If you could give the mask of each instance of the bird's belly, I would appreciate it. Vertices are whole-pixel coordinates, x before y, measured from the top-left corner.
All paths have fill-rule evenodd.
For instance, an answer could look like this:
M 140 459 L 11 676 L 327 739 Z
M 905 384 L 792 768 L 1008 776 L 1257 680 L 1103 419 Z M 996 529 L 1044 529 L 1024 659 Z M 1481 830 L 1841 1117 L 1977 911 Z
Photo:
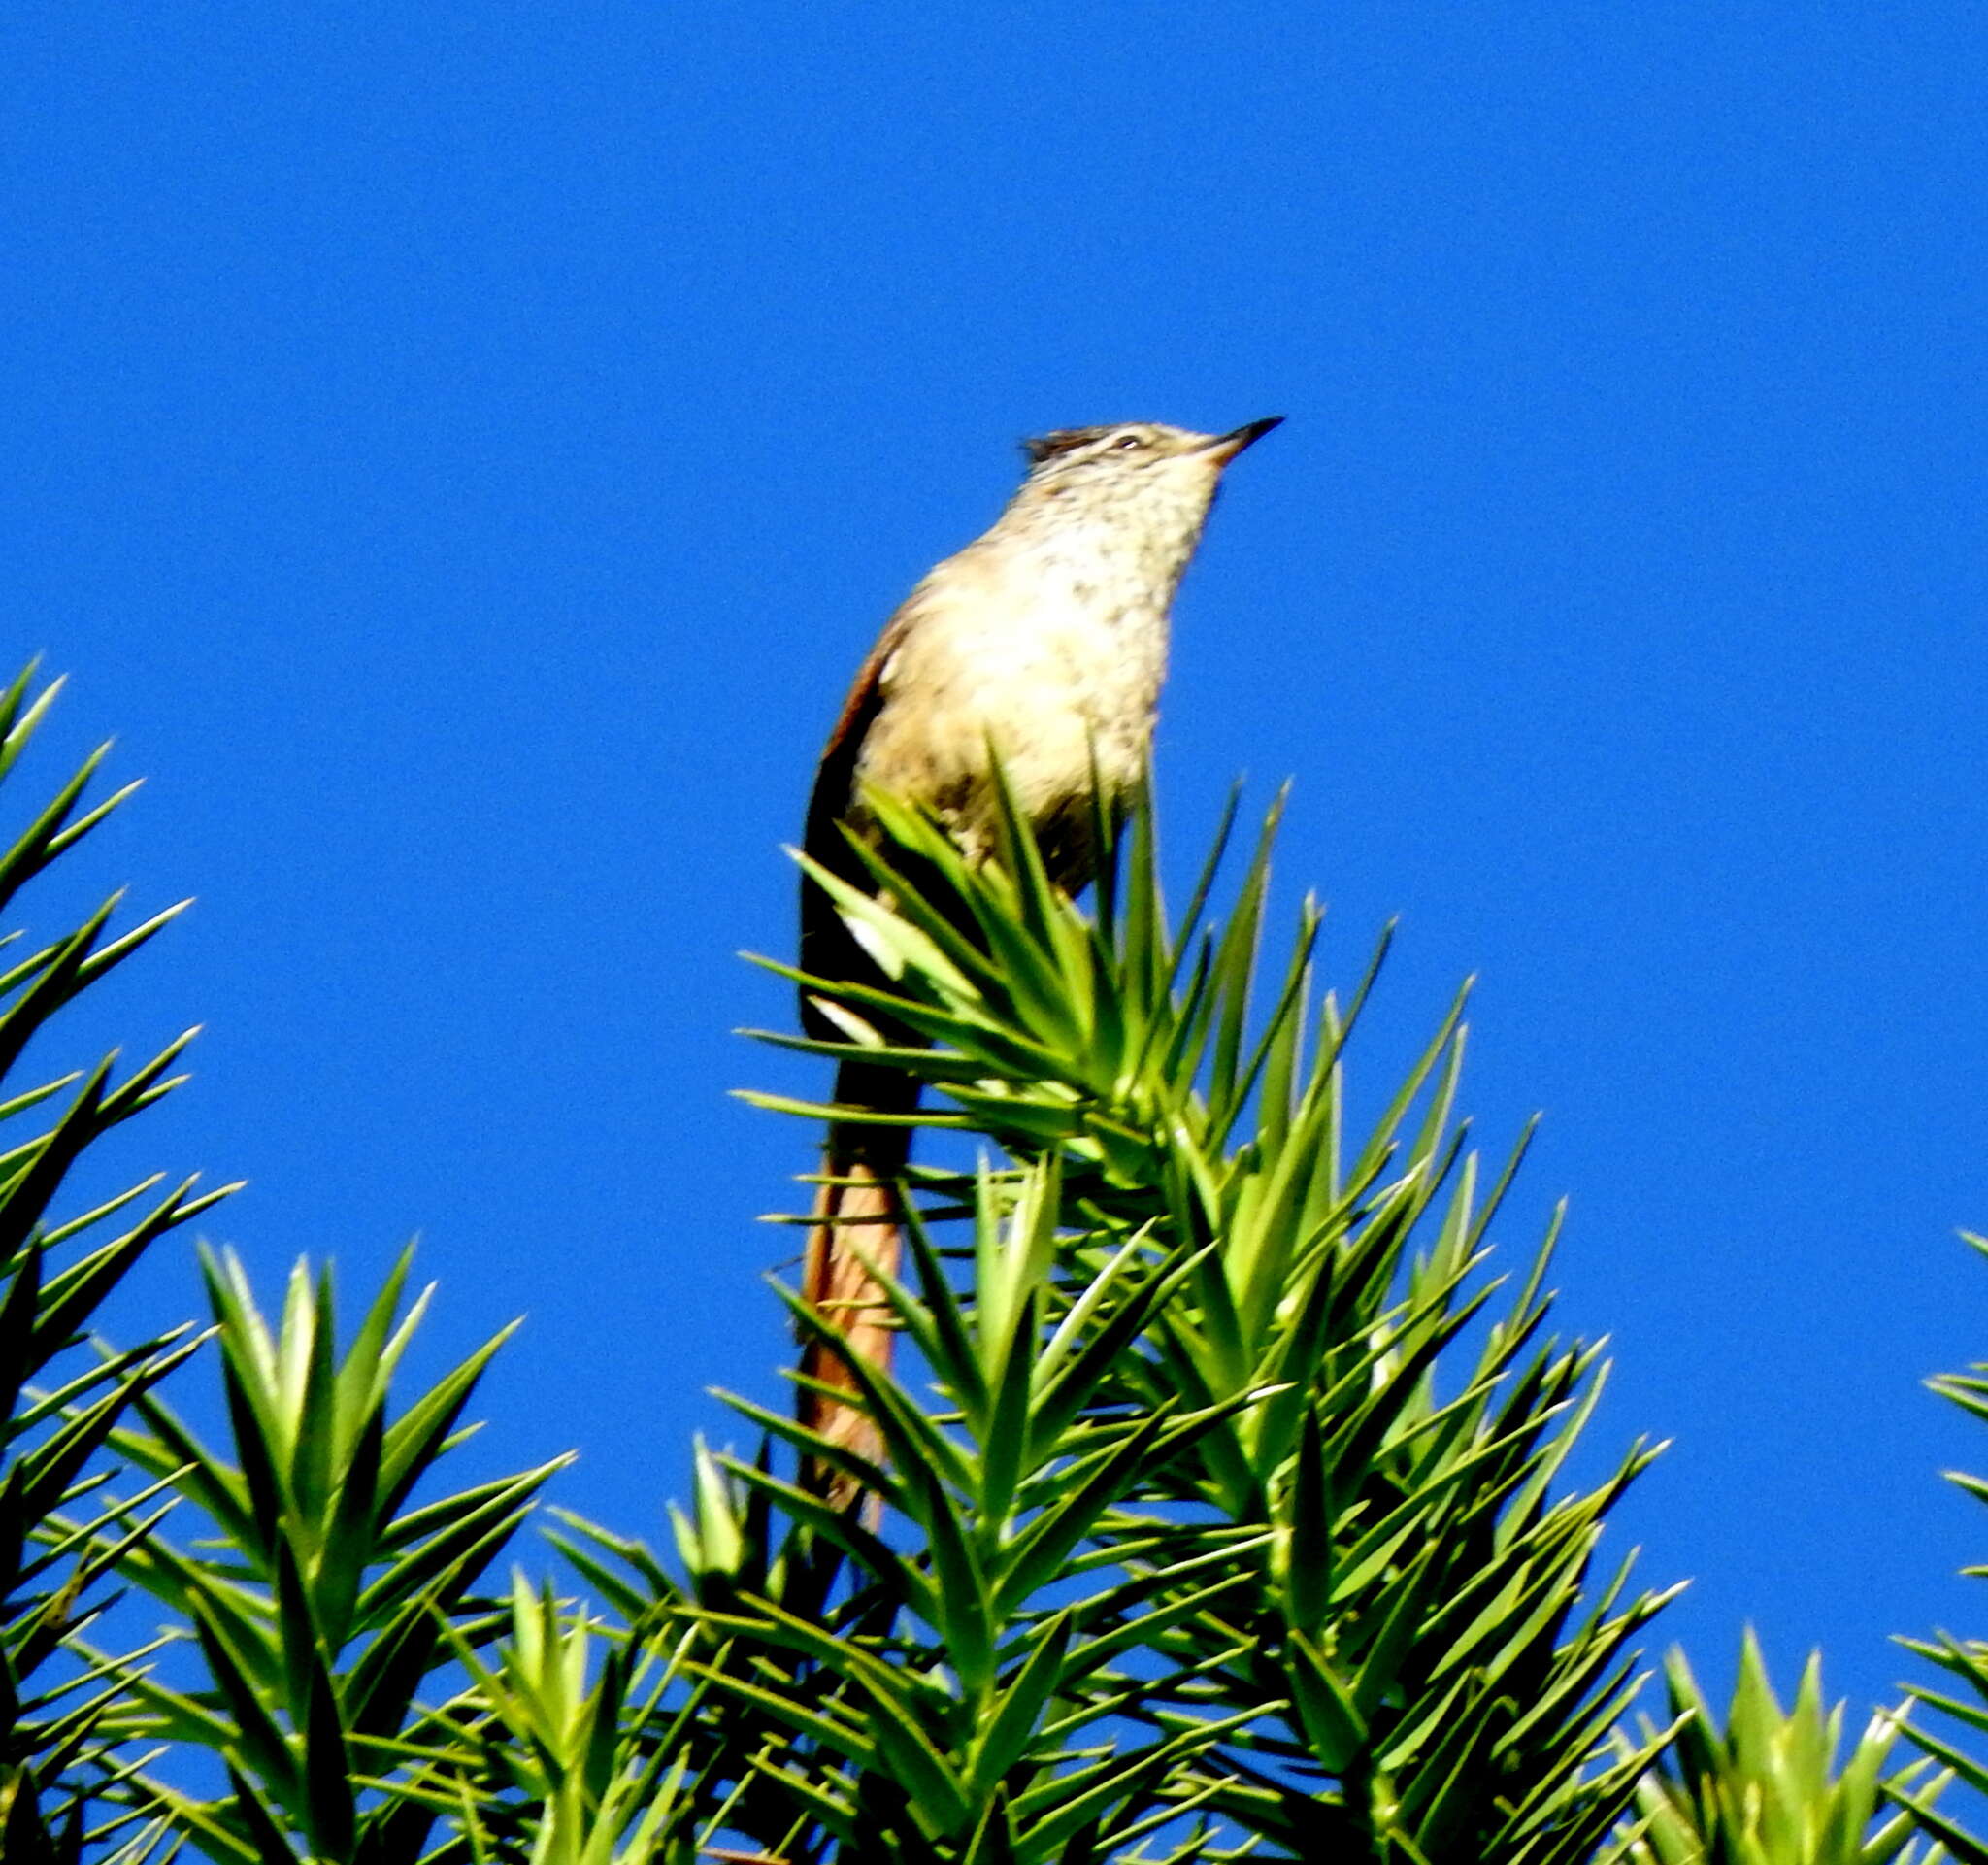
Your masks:
M 1097 639 L 1101 631 L 1094 626 L 991 640 L 975 659 L 970 691 L 960 712 L 973 722 L 975 738 L 993 738 L 1023 799 L 1039 786 L 1054 792 L 1090 788 L 1093 759 L 1102 782 L 1115 788 L 1137 782 L 1144 764 L 1158 684 L 1118 641 Z M 984 767 L 985 753 L 977 748 L 972 761 Z
M 885 672 L 888 700 L 865 745 L 858 771 L 863 781 L 925 803 L 949 823 L 972 853 L 985 853 L 998 816 L 990 781 L 991 752 L 999 756 L 1016 799 L 1039 832 L 1069 851 L 1056 862 L 1068 886 L 1089 879 L 1093 779 L 1109 815 L 1118 812 L 1143 783 L 1165 649 L 1164 618 L 1086 613 L 1072 605 L 1037 605 L 1024 624 L 1011 609 L 984 618 L 953 616 Z

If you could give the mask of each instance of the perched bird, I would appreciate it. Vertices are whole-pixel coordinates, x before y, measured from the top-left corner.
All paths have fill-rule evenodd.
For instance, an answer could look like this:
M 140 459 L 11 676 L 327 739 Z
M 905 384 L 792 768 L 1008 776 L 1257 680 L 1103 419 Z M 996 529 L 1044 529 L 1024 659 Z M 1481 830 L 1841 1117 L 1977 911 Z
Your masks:
M 1094 878 L 1097 816 L 1120 817 L 1143 787 L 1175 591 L 1198 542 L 1226 465 L 1282 419 L 1269 416 L 1219 436 L 1145 422 L 1060 430 L 1027 442 L 1024 482 L 990 530 L 926 574 L 889 619 L 855 681 L 822 755 L 807 816 L 804 850 L 825 869 L 860 886 L 870 882 L 842 826 L 863 835 L 875 827 L 865 797 L 887 792 L 930 811 L 973 859 L 992 852 L 998 816 L 990 746 L 1042 846 L 1052 881 L 1074 893 Z M 909 1158 L 910 1125 L 870 1125 L 853 1116 L 832 1124 L 803 1268 L 803 1301 L 842 1329 L 852 1354 L 887 1366 L 893 1333 L 878 1289 L 857 1252 L 893 1274 L 900 1254 L 898 1181 Z M 878 973 L 818 883 L 802 882 L 800 969 L 821 981 L 877 982 Z M 918 1085 L 899 1070 L 852 1059 L 840 1064 L 834 1099 L 853 1114 L 911 1115 Z M 846 1404 L 803 1386 L 800 1422 L 872 1459 L 879 1448 L 871 1420 Z M 856 1389 L 843 1355 L 812 1338 L 803 1344 L 802 1373 L 835 1390 Z M 861 1486 L 828 1468 L 812 1468 L 810 1486 L 845 1508 Z M 819 1038 L 845 1036 L 803 989 L 803 1026 Z

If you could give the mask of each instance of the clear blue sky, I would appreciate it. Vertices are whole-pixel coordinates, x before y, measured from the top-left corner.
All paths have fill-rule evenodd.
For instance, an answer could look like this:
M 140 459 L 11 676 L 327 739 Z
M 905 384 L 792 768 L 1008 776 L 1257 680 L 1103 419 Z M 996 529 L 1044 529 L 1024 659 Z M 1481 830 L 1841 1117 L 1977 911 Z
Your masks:
M 1572 1194 L 1561 1322 L 1618 1343 L 1602 1437 L 1678 1440 L 1626 1516 L 1651 1581 L 1697 1580 L 1667 1626 L 1717 1679 L 1750 1616 L 1784 1678 L 1812 1641 L 1860 1706 L 1903 1672 L 1886 1634 L 1988 1620 L 1950 1570 L 1988 1553 L 1988 1521 L 1935 1476 L 1988 1453 L 1917 1382 L 1988 1349 L 1988 1279 L 1950 1233 L 1988 1220 L 1983 771 L 1984 36 L 1965 7 L 1445 5 L 352 5 L 31 6 L 11 15 L 0 58 L 0 377 L 14 459 L 0 519 L 7 662 L 40 649 L 76 678 L 53 736 L 65 753 L 115 730 L 117 772 L 154 780 L 78 882 L 201 905 L 75 1037 L 145 1041 L 204 1019 L 197 1083 L 119 1157 L 254 1180 L 216 1227 L 270 1277 L 309 1249 L 367 1285 L 413 1230 L 441 1287 L 436 1353 L 529 1315 L 486 1390 L 483 1466 L 582 1449 L 560 1498 L 629 1531 L 657 1534 L 693 1428 L 728 1429 L 708 1383 L 773 1392 L 784 1336 L 762 1277 L 787 1240 L 754 1221 L 809 1162 L 806 1131 L 727 1100 L 730 1086 L 814 1081 L 728 1032 L 788 1016 L 784 992 L 732 956 L 788 946 L 793 838 L 816 748 L 869 637 L 914 576 L 992 516 L 1030 430 L 1135 416 L 1211 427 L 1282 412 L 1289 423 L 1241 464 L 1183 596 L 1158 754 L 1176 850 L 1192 848 L 1233 774 L 1297 783 L 1280 881 L 1326 895 L 1342 980 L 1396 912 L 1403 941 L 1364 1066 L 1377 1085 L 1467 971 L 1482 972 L 1470 1099 L 1497 1145 L 1538 1105 L 1547 1125 L 1503 1240 L 1516 1257 L 1557 1193 Z M 189 1310 L 193 1279 L 171 1245 L 125 1321 Z

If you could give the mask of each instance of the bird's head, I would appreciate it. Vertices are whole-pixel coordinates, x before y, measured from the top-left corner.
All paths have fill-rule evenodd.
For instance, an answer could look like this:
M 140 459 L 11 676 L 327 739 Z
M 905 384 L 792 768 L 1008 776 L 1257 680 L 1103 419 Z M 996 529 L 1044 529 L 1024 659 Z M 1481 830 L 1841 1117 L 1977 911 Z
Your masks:
M 1115 526 L 1152 522 L 1170 530 L 1182 525 L 1197 533 L 1228 463 L 1279 423 L 1283 417 L 1272 416 L 1219 435 L 1150 422 L 1132 422 L 1058 430 L 1024 442 L 1029 470 L 1013 504 L 1033 518 L 1062 525 L 1093 521 Z
M 1057 430 L 1022 443 L 1032 479 L 1071 478 L 1141 473 L 1190 462 L 1201 471 L 1217 473 L 1241 452 L 1281 423 L 1283 417 L 1270 416 L 1219 436 L 1147 421 Z

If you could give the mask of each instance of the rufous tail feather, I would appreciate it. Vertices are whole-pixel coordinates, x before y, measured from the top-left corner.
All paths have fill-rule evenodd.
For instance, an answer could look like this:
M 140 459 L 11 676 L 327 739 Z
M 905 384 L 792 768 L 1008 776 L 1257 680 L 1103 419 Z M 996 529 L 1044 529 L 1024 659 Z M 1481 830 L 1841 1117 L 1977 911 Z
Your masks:
M 891 1311 L 869 1265 L 895 1279 L 902 1256 L 901 1176 L 909 1158 L 911 1128 L 839 1121 L 831 1129 L 806 1249 L 801 1293 L 806 1306 L 841 1330 L 849 1355 L 888 1371 L 896 1330 Z M 834 1444 L 873 1462 L 880 1460 L 883 1441 L 867 1411 L 831 1395 L 860 1390 L 843 1350 L 811 1333 L 803 1338 L 799 1371 L 830 1391 L 802 1386 L 797 1399 L 797 1421 Z M 919 1085 L 901 1072 L 859 1063 L 845 1063 L 838 1072 L 835 1097 L 839 1105 L 905 1115 L 916 1107 Z M 823 1457 L 806 1458 L 802 1483 L 839 1509 L 848 1509 L 864 1496 L 861 1482 Z

